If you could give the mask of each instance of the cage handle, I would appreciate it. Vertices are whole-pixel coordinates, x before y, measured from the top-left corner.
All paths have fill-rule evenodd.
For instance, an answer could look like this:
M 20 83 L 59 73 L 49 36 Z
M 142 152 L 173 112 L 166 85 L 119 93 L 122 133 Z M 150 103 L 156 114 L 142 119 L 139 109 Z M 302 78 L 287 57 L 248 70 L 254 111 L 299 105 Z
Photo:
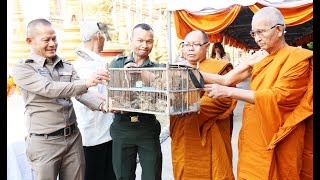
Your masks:
M 204 79 L 202 75 L 198 70 L 199 69 L 196 69 L 186 65 L 170 64 L 170 68 L 187 68 L 189 76 L 191 80 L 197 89 L 198 88 L 204 88 Z M 198 74 L 199 72 L 200 77 L 200 81 L 199 82 L 192 70 L 197 70 Z M 198 64 L 197 66 L 199 66 Z
M 197 89 L 198 88 L 204 88 L 204 79 L 201 73 L 197 70 L 198 74 L 199 72 L 200 77 L 200 81 L 198 81 L 198 80 L 192 70 L 193 69 L 189 69 L 188 67 L 188 71 L 190 78 Z

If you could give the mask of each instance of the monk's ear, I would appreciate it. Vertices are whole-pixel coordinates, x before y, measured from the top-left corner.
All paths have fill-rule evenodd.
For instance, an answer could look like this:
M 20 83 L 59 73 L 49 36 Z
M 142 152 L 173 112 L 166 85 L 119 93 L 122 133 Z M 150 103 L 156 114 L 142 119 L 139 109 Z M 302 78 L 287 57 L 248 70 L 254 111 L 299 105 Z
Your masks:
M 27 45 L 28 43 L 30 45 L 32 41 L 32 38 L 28 38 L 30 37 L 26 38 Z
M 279 25 L 279 26 L 276 27 L 278 31 L 278 37 L 280 37 L 284 35 L 285 31 L 284 27 Z

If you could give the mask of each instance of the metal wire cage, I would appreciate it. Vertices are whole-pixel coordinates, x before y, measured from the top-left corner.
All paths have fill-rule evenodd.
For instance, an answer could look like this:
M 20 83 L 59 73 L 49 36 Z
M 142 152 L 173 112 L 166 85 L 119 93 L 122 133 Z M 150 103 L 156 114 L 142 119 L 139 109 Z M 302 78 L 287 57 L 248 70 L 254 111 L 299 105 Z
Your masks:
M 162 67 L 134 68 L 108 68 L 111 78 L 109 83 L 107 86 L 107 103 L 109 106 L 109 110 L 136 112 L 151 114 L 172 115 L 194 112 L 200 111 L 200 89 L 195 86 L 193 81 L 200 80 L 201 76 L 200 72 L 195 68 L 178 65 L 174 66 L 167 64 Z M 191 78 L 191 73 L 196 78 Z

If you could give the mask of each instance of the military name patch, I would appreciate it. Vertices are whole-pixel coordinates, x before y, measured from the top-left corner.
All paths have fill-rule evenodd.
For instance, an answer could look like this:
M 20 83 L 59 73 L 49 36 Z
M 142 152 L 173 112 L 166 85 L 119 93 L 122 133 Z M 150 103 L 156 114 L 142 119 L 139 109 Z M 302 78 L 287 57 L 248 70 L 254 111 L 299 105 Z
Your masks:
M 64 71 L 60 71 L 58 72 L 60 76 L 71 76 L 73 74 L 70 72 Z
M 43 67 L 39 68 L 38 67 L 38 71 L 40 75 L 48 75 L 49 73 L 47 69 Z

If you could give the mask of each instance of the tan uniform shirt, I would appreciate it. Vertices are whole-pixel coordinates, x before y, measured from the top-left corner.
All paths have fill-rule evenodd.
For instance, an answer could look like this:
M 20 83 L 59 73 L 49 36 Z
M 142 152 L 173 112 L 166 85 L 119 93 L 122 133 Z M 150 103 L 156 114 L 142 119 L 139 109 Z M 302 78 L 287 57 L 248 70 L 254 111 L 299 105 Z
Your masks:
M 76 117 L 71 99 L 71 97 L 81 95 L 87 91 L 87 88 L 85 84 L 85 80 L 80 80 L 73 66 L 70 62 L 60 59 L 57 55 L 51 63 L 43 57 L 33 54 L 29 58 L 18 63 L 13 70 L 13 76 L 17 85 L 21 90 L 25 104 L 26 111 L 25 112 L 27 131 L 30 133 L 43 134 L 47 134 L 68 126 L 76 122 Z M 89 95 L 78 96 L 91 110 L 97 110 L 102 101 Z

